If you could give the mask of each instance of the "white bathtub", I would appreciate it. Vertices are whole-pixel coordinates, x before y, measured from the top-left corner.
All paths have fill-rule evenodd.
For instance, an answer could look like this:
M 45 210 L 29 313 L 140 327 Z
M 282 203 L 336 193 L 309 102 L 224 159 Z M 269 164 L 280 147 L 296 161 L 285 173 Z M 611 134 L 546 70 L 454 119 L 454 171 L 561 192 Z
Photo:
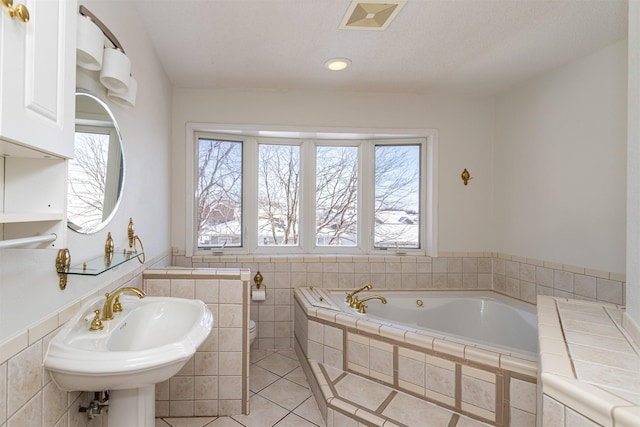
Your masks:
M 384 304 L 377 300 L 367 301 L 367 314 L 363 315 L 369 318 L 432 332 L 511 352 L 535 355 L 538 351 L 537 328 L 537 318 L 534 306 L 507 298 L 494 293 L 482 292 L 461 292 L 449 291 L 407 292 L 397 291 L 387 292 L 382 290 L 374 292 L 363 292 L 357 296 L 361 299 L 374 294 L 384 296 L 388 303 Z M 345 300 L 345 292 L 333 292 L 332 297 L 336 302 Z M 344 309 L 349 310 L 344 302 Z
M 410 291 L 383 289 L 358 294 L 359 299 L 376 294 L 387 298 L 388 305 L 375 300 L 366 301 L 368 314 L 360 314 L 344 302 L 347 290 L 308 288 L 296 288 L 294 305 L 296 349 L 301 361 L 310 361 L 303 366 L 320 407 L 342 411 L 356 399 L 336 397 L 328 385 L 336 382 L 322 371 L 321 366 L 327 366 L 374 380 L 400 392 L 406 393 L 485 423 L 506 427 L 523 425 L 517 411 L 528 407 L 528 424 L 535 425 L 536 405 L 529 401 L 536 395 L 537 371 L 537 321 L 534 306 L 488 291 Z M 525 395 L 528 402 L 519 401 Z

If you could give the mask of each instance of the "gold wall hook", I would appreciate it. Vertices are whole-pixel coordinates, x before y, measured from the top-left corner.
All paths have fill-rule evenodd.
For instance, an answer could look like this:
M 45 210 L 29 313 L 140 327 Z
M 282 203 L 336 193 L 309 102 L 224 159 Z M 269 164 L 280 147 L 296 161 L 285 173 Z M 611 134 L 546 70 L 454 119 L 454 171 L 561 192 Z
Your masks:
M 135 241 L 134 243 L 135 234 L 133 221 L 131 217 L 130 217 L 128 225 L 127 236 L 128 236 L 129 248 L 133 248 Z
M 68 248 L 64 248 L 59 250 L 55 262 L 56 270 L 58 274 L 59 278 L 59 286 L 62 291 L 66 288 L 68 275 L 66 274 L 69 270 L 71 263 L 71 257 Z
M 468 185 L 468 181 L 472 179 L 474 177 L 471 177 L 470 172 L 465 168 L 461 174 L 461 179 L 462 179 L 465 186 Z
M 105 244 L 105 257 L 111 257 L 114 251 L 114 242 L 113 240 L 110 232 L 108 232 L 107 238 Z

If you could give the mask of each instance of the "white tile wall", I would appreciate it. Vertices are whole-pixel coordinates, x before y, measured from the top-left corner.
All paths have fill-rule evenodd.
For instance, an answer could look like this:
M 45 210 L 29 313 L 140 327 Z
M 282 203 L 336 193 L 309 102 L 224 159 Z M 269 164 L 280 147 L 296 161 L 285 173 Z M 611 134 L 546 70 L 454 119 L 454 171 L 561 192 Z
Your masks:
M 434 259 L 424 257 L 373 257 L 319 257 L 311 256 L 289 257 L 196 257 L 189 259 L 179 254 L 173 255 L 173 264 L 191 267 L 241 267 L 263 272 L 268 289 L 266 301 L 251 304 L 251 317 L 258 321 L 259 337 L 255 346 L 263 348 L 289 348 L 293 346 L 293 316 L 292 289 L 303 286 L 338 287 L 352 288 L 369 282 L 379 288 L 470 288 L 493 289 L 530 302 L 535 302 L 535 295 L 561 295 L 578 299 L 591 300 L 621 304 L 625 303 L 625 278 L 622 274 L 535 260 L 523 259 L 502 254 L 489 253 L 473 254 L 456 253 Z M 27 385 L 16 394 L 16 372 L 29 367 L 29 361 L 22 366 L 22 353 L 33 355 L 30 346 L 45 348 L 45 340 L 78 309 L 71 306 L 0 346 L 0 427 L 4 427 L 10 419 L 14 425 L 27 424 L 32 417 L 48 421 L 66 418 L 70 426 L 87 425 L 86 415 L 77 412 L 77 407 L 88 402 L 88 396 L 78 393 L 66 393 L 56 389 L 46 374 L 41 374 L 40 386 Z M 175 287 L 175 292 L 218 303 L 219 284 L 199 282 L 193 288 L 187 283 L 178 282 Z M 208 398 L 195 402 L 193 411 L 204 413 L 211 410 L 207 404 L 215 398 L 215 379 L 204 377 L 194 381 L 194 393 L 199 390 Z M 141 278 L 129 275 L 106 287 L 114 288 L 124 285 L 141 287 Z M 149 280 L 146 288 L 155 295 L 170 295 L 172 290 Z M 236 400 L 219 400 L 219 409 L 236 411 Z M 218 337 L 214 336 L 205 344 L 214 348 L 218 346 Z M 174 409 L 178 410 L 183 406 L 176 404 Z
M 35 325 L 23 334 L 28 340 L 14 340 L 0 344 L 0 408 L 0 427 L 30 427 L 35 426 L 52 427 L 56 426 L 75 427 L 100 427 L 107 424 L 106 413 L 92 420 L 88 419 L 86 413 L 79 412 L 79 407 L 86 407 L 94 397 L 92 393 L 68 392 L 60 390 L 52 381 L 50 375 L 43 367 L 43 363 L 48 343 L 67 320 L 73 314 L 80 308 L 82 302 L 77 302 L 52 315 Z M 123 286 L 142 287 L 142 267 L 107 285 L 87 298 L 92 298 L 99 293 L 110 292 L 114 289 Z
M 253 348 L 272 349 L 293 348 L 293 289 L 305 286 L 328 288 L 355 288 L 370 282 L 377 289 L 490 289 L 527 302 L 535 304 L 537 294 L 565 296 L 578 299 L 624 304 L 624 275 L 568 265 L 489 252 L 457 253 L 447 253 L 437 258 L 414 256 L 393 257 L 385 256 L 319 256 L 311 255 L 289 256 L 231 256 L 209 257 L 197 256 L 189 259 L 176 250 L 173 256 L 174 265 L 186 267 L 216 267 L 250 268 L 252 276 L 258 270 L 262 273 L 267 290 L 266 300 L 252 303 L 250 316 L 258 325 L 258 339 L 253 343 Z
M 612 272 L 605 272 L 587 268 L 532 259 L 524 259 L 504 254 L 498 254 L 492 258 L 493 266 L 493 289 L 497 291 L 522 300 L 535 304 L 537 295 L 557 296 L 581 300 L 604 302 L 621 305 L 625 305 L 625 278 L 623 274 Z
M 214 315 L 214 326 L 210 335 L 200 347 L 192 359 L 180 372 L 170 379 L 156 386 L 156 417 L 183 417 L 247 414 L 248 408 L 248 397 L 249 365 L 248 340 L 249 270 L 205 270 L 165 269 L 159 270 L 149 269 L 144 272 L 144 284 L 147 294 L 187 298 L 197 298 L 205 302 Z

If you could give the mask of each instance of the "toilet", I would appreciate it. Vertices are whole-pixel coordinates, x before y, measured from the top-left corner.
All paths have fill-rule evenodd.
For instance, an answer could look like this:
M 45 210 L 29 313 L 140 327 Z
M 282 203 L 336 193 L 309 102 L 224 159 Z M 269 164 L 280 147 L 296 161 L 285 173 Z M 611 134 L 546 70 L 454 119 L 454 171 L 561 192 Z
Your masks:
M 250 343 L 251 345 L 254 341 L 257 335 L 257 327 L 254 321 L 250 319 L 249 324 L 249 333 Z

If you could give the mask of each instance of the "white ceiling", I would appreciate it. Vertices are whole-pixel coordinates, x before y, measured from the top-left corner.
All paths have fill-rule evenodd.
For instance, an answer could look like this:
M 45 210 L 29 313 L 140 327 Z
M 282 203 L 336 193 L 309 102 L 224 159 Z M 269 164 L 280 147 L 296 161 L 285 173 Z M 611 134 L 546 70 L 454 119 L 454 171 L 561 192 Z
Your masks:
M 564 64 L 626 37 L 627 25 L 627 1 L 611 0 L 409 0 L 385 31 L 341 30 L 339 26 L 351 0 L 133 0 L 172 84 L 177 87 L 297 89 L 414 93 L 438 89 L 482 95 L 499 92 L 536 74 Z M 322 65 L 331 57 L 348 57 L 353 65 L 343 72 L 329 72 Z

